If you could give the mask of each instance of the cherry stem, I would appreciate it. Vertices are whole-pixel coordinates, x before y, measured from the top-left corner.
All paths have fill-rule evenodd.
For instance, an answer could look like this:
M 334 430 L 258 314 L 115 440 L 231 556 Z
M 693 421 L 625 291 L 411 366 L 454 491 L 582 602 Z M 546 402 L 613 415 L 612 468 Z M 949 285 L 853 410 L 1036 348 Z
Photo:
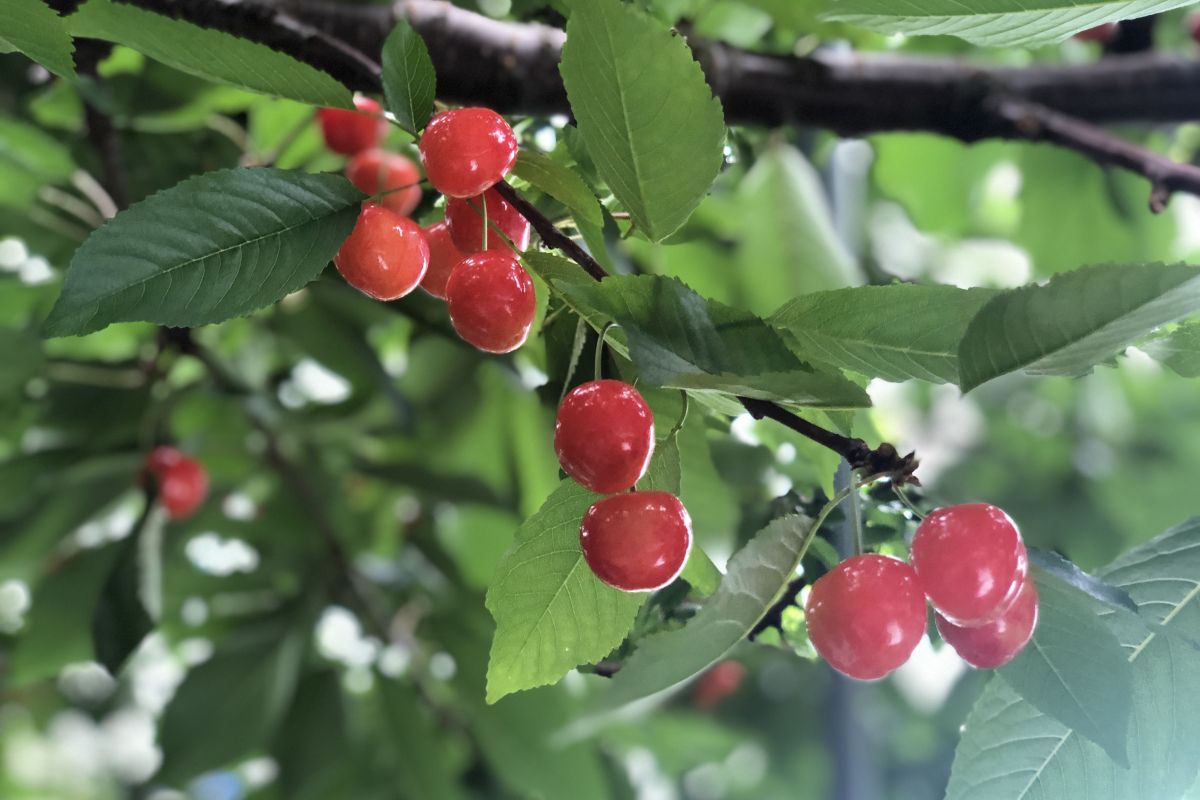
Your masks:
M 488 212 L 486 200 L 486 195 L 480 194 L 482 210 L 481 211 L 483 227 L 482 230 L 482 250 L 486 251 L 488 247 L 489 227 Z
M 920 511 L 907 495 L 900 484 L 893 483 L 892 488 L 894 493 L 899 501 L 919 520 L 923 520 L 925 515 Z
M 686 423 L 689 411 L 690 403 L 690 397 L 686 391 L 680 389 L 680 394 L 682 398 L 682 408 L 680 416 L 675 424 L 669 432 L 667 436 L 667 441 L 673 440 L 681 431 Z
M 594 358 L 594 379 L 598 381 L 603 378 L 603 356 L 606 337 L 609 330 L 614 327 L 618 327 L 618 324 L 614 322 L 607 322 L 600 332 L 597 343 Z

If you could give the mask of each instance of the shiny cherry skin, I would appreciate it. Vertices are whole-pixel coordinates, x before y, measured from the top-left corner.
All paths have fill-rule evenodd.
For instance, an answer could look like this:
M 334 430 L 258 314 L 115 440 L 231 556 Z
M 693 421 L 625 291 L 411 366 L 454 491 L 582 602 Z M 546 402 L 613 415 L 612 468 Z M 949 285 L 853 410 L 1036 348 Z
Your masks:
M 530 224 L 522 214 L 493 189 L 489 189 L 482 196 L 486 204 L 488 219 L 488 250 L 507 250 L 509 246 L 505 236 L 519 252 L 528 249 L 530 238 Z M 455 245 L 464 252 L 475 253 L 483 250 L 483 205 L 478 197 L 466 198 L 450 198 L 446 207 L 446 220 Z M 497 228 L 505 235 L 497 235 Z
M 994 669 L 1010 662 L 1016 657 L 1030 640 L 1035 629 L 1038 615 L 1038 595 L 1032 578 L 1028 577 L 1022 581 L 1022 587 L 1013 605 L 995 621 L 975 627 L 961 627 L 953 624 L 940 614 L 935 614 L 935 624 L 942 638 L 971 666 L 981 669 Z
M 1119 23 L 1115 22 L 1108 22 L 1076 33 L 1073 38 L 1081 41 L 1107 44 L 1115 39 L 1119 30 Z
M 925 601 L 915 571 L 905 562 L 887 556 L 868 554 L 847 559 L 813 584 L 805 605 L 808 633 L 814 647 L 830 666 L 845 675 L 860 680 L 874 680 L 884 677 L 908 660 L 925 631 L 926 621 Z
M 209 482 L 207 471 L 199 462 L 185 455 L 182 458 L 166 467 L 157 476 L 158 496 L 172 519 L 182 519 L 192 515 L 203 503 L 208 496 Z
M 418 286 L 426 273 L 429 262 L 429 249 L 423 230 L 411 220 L 379 204 L 367 203 L 363 207 L 355 227 L 334 258 L 335 265 L 348 283 L 374 299 L 389 301 L 405 296 Z
M 387 191 L 379 200 L 382 205 L 404 216 L 409 216 L 419 206 L 422 196 L 422 191 L 419 185 L 421 178 L 416 166 L 411 160 L 400 154 L 386 152 L 375 148 L 358 153 L 351 158 L 345 170 L 346 177 L 361 191 L 371 196 Z
M 434 187 L 448 197 L 461 198 L 477 196 L 502 179 L 511 171 L 518 155 L 518 142 L 512 129 L 500 115 L 489 109 L 474 107 L 448 111 L 437 115 L 430 121 L 421 138 L 419 148 L 427 176 Z
M 431 295 L 440 299 L 446 299 L 446 287 L 451 273 L 467 255 L 458 249 L 453 243 L 448 226 L 444 220 L 424 229 L 430 252 L 429 267 L 420 287 Z
M 715 707 L 739 689 L 746 675 L 746 669 L 741 663 L 731 660 L 724 660 L 714 665 L 698 679 L 692 694 L 693 706 L 706 710 Z
M 585 560 L 598 579 L 615 588 L 628 592 L 653 591 L 674 582 L 683 568 L 691 548 L 692 530 L 690 516 L 678 498 L 667 492 L 649 491 L 624 493 L 599 500 L 588 509 L 581 524 L 580 539 Z
M 446 296 L 451 322 L 459 336 L 478 349 L 490 353 L 508 353 L 520 347 L 526 341 L 536 310 L 534 282 L 514 257 L 505 253 L 489 251 L 466 257 L 452 272 L 446 286 Z
M 342 155 L 351 156 L 368 149 L 375 147 L 386 134 L 387 124 L 382 115 L 382 110 L 379 103 L 371 99 L 363 97 L 355 97 L 354 103 L 358 111 L 332 108 L 324 108 L 317 111 L 318 119 L 327 148 Z
M 1028 569 L 1026 549 L 1016 525 L 1008 515 L 997 507 L 986 504 L 964 504 L 935 510 L 922 521 L 912 542 L 911 559 L 924 591 L 937 611 L 956 625 L 970 626 L 988 623 L 1002 615 L 1014 603 Z
M 645 472 L 654 449 L 654 427 L 652 414 L 641 394 L 631 385 L 620 380 L 594 380 L 580 385 L 567 394 L 557 412 L 554 436 L 554 445 L 560 465 L 571 478 L 595 493 L 612 494 L 632 488 Z

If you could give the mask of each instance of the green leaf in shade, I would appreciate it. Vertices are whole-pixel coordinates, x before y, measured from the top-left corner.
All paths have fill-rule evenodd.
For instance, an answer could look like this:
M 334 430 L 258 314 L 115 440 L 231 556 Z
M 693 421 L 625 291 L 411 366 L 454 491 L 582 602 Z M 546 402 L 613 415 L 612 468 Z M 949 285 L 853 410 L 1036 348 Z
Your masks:
M 683 628 L 646 637 L 614 678 L 610 689 L 599 696 L 599 703 L 606 707 L 616 707 L 672 689 L 717 662 L 746 636 L 775 602 L 793 577 L 812 521 L 803 516 L 793 515 L 775 520 L 757 534 L 753 540 L 734 555 L 718 590 Z
M 837 0 L 828 5 L 827 19 L 839 20 L 885 33 L 903 33 L 913 35 L 953 35 L 979 45 L 1002 47 L 1041 44 L 1062 40 L 1078 32 L 1104 23 L 1132 19 L 1159 13 L 1191 4 L 1191 0 L 983 0 Z
M 187 180 L 123 211 L 91 235 L 74 256 L 60 296 L 47 321 L 44 332 L 51 336 L 83 335 L 120 321 L 145 321 L 176 327 L 192 327 L 244 315 L 275 302 L 308 283 L 324 269 L 354 225 L 363 195 L 340 175 L 298 173 L 267 168 L 243 168 L 208 173 Z
M 325 72 L 261 44 L 110 0 L 89 0 L 66 20 L 69 30 L 78 36 L 108 41 L 127 46 L 162 63 L 198 77 L 272 96 L 288 98 L 312 105 L 351 108 L 352 100 L 349 90 Z
M 897 284 L 886 286 L 867 286 L 803 295 L 786 304 L 767 320 L 784 334 L 803 358 L 895 382 L 912 379 L 943 383 L 958 382 L 958 349 L 967 327 L 984 303 L 996 295 L 995 291 L 984 289 L 964 290 L 948 286 Z
M 838 237 L 820 178 L 813 167 L 798 150 L 781 142 L 765 148 L 738 187 L 736 206 L 731 209 L 738 238 L 738 266 L 747 279 L 743 283 L 750 310 L 774 311 L 786 299 L 812 292 L 835 289 L 862 283 L 863 274 Z
M 1103 617 L 1121 642 L 1133 670 L 1132 716 L 1127 743 L 1128 769 L 1113 761 L 1102 749 L 1022 699 L 1005 681 L 993 678 L 967 719 L 947 790 L 947 800 L 1051 800 L 1082 796 L 1094 800 L 1139 800 L 1143 798 L 1179 798 L 1195 782 L 1200 763 L 1200 702 L 1194 688 L 1200 680 L 1200 663 L 1192 643 L 1200 638 L 1200 519 L 1194 519 L 1168 531 L 1123 556 L 1099 573 L 1102 579 L 1128 592 L 1140 610 L 1137 615 L 1104 607 Z
M 30 332 L 8 328 L 0 328 L 0 353 L 4 353 L 0 368 L 0 396 L 12 397 L 17 395 L 29 380 L 40 372 L 44 364 L 41 339 Z
M 487 699 L 490 704 L 513 692 L 553 683 L 579 664 L 602 659 L 623 640 L 647 594 L 622 592 L 602 583 L 588 568 L 579 545 L 579 526 L 584 513 L 599 497 L 569 480 L 565 480 L 538 511 L 519 528 L 513 545 L 501 560 L 485 601 L 497 624 L 490 655 L 487 682 Z
M 414 134 L 424 128 L 433 113 L 436 90 L 436 75 L 424 40 L 404 18 L 400 17 L 384 44 L 382 54 L 383 83 L 388 109 L 402 126 Z
M 969 325 L 959 347 L 960 386 L 966 392 L 994 378 L 1021 369 L 1031 374 L 1074 376 L 1085 374 L 1156 328 L 1193 313 L 1200 303 L 1200 268 L 1186 265 L 1097 265 L 1054 276 L 1047 284 L 1028 286 L 1001 293 L 985 304 Z
M 393 754 L 388 763 L 393 767 L 396 781 L 403 797 L 454 800 L 465 797 L 454 752 L 439 727 L 436 720 L 431 718 L 415 688 L 392 679 L 379 677 L 379 698 L 383 703 L 389 754 Z
M 694 544 L 680 577 L 692 586 L 696 593 L 702 596 L 709 596 L 718 590 L 722 579 L 722 574 L 709 557 L 698 545 Z
M 10 118 L 0 118 L 0 207 L 27 209 L 33 204 L 43 186 L 62 182 L 69 178 L 75 168 L 69 149 L 47 133 L 32 125 Z
M 535 188 L 559 201 L 575 215 L 578 221 L 597 227 L 602 227 L 604 220 L 598 200 L 584 181 L 573 170 L 541 153 L 522 149 L 513 170 L 514 174 L 526 181 Z
M 159 727 L 159 742 L 163 752 L 163 763 L 155 781 L 178 786 L 201 773 L 233 763 L 269 743 L 291 702 L 299 678 L 310 622 L 287 628 L 283 619 L 273 619 L 227 637 L 211 658 L 190 670 L 165 711 Z
M 1137 614 L 1137 606 L 1127 592 L 1081 570 L 1076 564 L 1054 552 L 1028 547 L 1029 564 L 1041 572 L 1049 574 L 1083 592 L 1094 599 L 1118 609 L 1124 609 Z
M 754 315 L 701 297 L 678 280 L 659 276 L 612 276 L 600 282 L 559 281 L 543 275 L 578 307 L 591 322 L 598 314 L 619 324 L 627 337 L 630 353 L 642 379 L 654 385 L 705 392 L 720 392 L 809 406 L 828 407 L 857 407 L 870 405 L 865 390 L 835 372 L 821 372 L 797 359 L 775 330 Z
M 1154 337 L 1147 341 L 1140 343 L 1139 347 L 1150 356 L 1183 377 L 1188 378 L 1200 377 L 1200 323 L 1192 322 L 1181 325 L 1170 331 Z
M 723 112 L 685 41 L 646 15 L 616 0 L 573 0 L 560 68 L 579 130 L 598 171 L 643 234 L 653 241 L 661 241 L 683 225 L 710 187 L 722 166 L 725 131 Z
M 40 0 L 0 0 L 0 50 L 19 51 L 57 75 L 70 78 L 75 74 L 73 56 L 74 44 L 62 20 L 50 7 Z
M 1128 765 L 1126 753 L 1132 695 L 1132 668 L 1119 641 L 1097 615 L 1097 604 L 1091 598 L 1054 576 L 1037 571 L 1035 575 L 1039 594 L 1038 620 L 1033 638 L 1017 658 L 998 672 L 1028 703 L 1101 746 L 1119 764 Z

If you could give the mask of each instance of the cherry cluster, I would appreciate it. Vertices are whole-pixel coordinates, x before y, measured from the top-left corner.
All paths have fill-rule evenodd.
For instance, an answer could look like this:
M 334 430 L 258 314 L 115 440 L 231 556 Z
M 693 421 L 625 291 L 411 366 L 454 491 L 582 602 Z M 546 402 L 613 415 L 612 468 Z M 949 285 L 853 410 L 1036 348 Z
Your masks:
M 553 444 L 561 467 L 571 478 L 594 493 L 610 495 L 592 504 L 583 517 L 580 532 L 581 549 L 592 572 L 604 583 L 626 592 L 652 591 L 673 582 L 683 570 L 692 544 L 691 516 L 677 496 L 663 491 L 630 491 L 646 472 L 655 446 L 653 415 L 641 394 L 631 385 L 618 380 L 600 379 L 580 385 L 566 395 L 557 412 Z
M 938 509 L 922 520 L 911 545 L 911 564 L 877 553 L 857 556 L 844 561 L 813 584 L 805 606 L 809 637 L 815 649 L 831 666 L 849 677 L 865 680 L 880 679 L 906 662 L 926 630 L 926 598 L 934 608 L 936 629 L 966 662 L 977 668 L 996 668 L 1011 661 L 1029 642 L 1036 624 L 1038 600 L 1033 580 L 1029 577 L 1027 552 L 1016 524 L 1000 509 L 987 504 L 966 504 Z
M 446 197 L 445 220 L 423 229 L 409 217 L 421 202 L 420 173 L 411 159 L 377 148 L 387 129 L 379 104 L 367 98 L 356 98 L 357 111 L 324 108 L 317 113 L 328 148 L 349 157 L 345 175 L 362 191 L 380 199 L 364 204 L 355 227 L 335 257 L 335 265 L 348 283 L 375 299 L 390 301 L 406 296 L 419 286 L 432 296 L 446 300 L 452 325 L 463 339 L 484 352 L 507 353 L 523 345 L 537 309 L 533 281 L 513 255 L 529 247 L 530 223 L 492 187 L 510 173 L 519 152 L 513 130 L 501 116 L 486 108 L 464 108 L 435 114 L 420 137 L 419 152 L 429 183 Z
M 209 477 L 203 465 L 174 447 L 160 445 L 147 456 L 145 470 L 155 482 L 158 497 L 172 519 L 183 519 L 193 514 L 206 499 L 209 489 Z

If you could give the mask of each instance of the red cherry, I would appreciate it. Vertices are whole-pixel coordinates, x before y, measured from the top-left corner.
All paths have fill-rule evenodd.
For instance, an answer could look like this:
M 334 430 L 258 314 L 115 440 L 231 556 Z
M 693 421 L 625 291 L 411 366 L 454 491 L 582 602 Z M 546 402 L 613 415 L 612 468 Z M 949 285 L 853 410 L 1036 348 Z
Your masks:
M 160 478 L 164 471 L 177 464 L 186 457 L 184 453 L 178 449 L 170 446 L 158 446 L 147 455 L 145 467 L 147 471 L 154 476 L 156 480 Z
M 1119 23 L 1115 22 L 1109 22 L 1075 33 L 1074 38 L 1080 41 L 1093 42 L 1104 44 L 1108 43 L 1115 39 L 1119 29 Z
M 509 244 L 505 240 L 505 235 L 519 252 L 528 249 L 530 237 L 530 224 L 522 214 L 493 189 L 489 189 L 482 196 L 486 205 L 489 225 L 488 236 L 488 250 L 508 250 Z M 466 198 L 450 198 L 446 207 L 446 220 L 455 245 L 464 252 L 475 253 L 483 250 L 483 227 L 482 206 L 479 197 Z M 496 228 L 503 232 L 504 236 L 497 234 Z
M 559 462 L 568 475 L 591 491 L 601 494 L 612 494 L 632 488 L 645 472 L 654 449 L 654 430 L 652 413 L 642 396 L 633 386 L 618 380 L 597 380 L 580 385 L 567 394 L 557 412 L 554 443 Z
M 694 705 L 701 709 L 711 709 L 736 692 L 745 678 L 746 670 L 741 663 L 731 660 L 726 660 L 718 663 L 705 672 L 697 681 L 692 697 Z
M 433 296 L 442 299 L 446 299 L 446 285 L 453 270 L 467 255 L 458 249 L 452 241 L 448 225 L 443 221 L 425 228 L 425 235 L 430 249 L 430 260 L 429 267 L 420 287 Z
M 652 491 L 619 494 L 597 501 L 588 509 L 581 524 L 580 539 L 585 560 L 598 579 L 622 591 L 652 591 L 672 583 L 682 571 L 690 550 L 692 537 L 691 521 L 686 509 L 677 497 L 667 492 Z
M 887 556 L 868 554 L 847 559 L 813 584 L 805 606 L 809 638 L 815 649 L 833 668 L 850 677 L 862 680 L 875 680 L 883 677 L 906 662 L 924 634 L 926 622 L 925 601 L 915 571 L 906 563 Z
M 1032 637 L 1038 616 L 1038 597 L 1034 581 L 1027 577 L 1021 581 L 1021 588 L 1013 605 L 997 620 L 980 626 L 964 627 L 955 625 L 940 614 L 935 614 L 935 624 L 943 639 L 970 665 L 982 669 L 993 669 L 1008 663 L 1022 650 Z
M 434 187 L 447 196 L 461 198 L 478 196 L 508 174 L 517 158 L 518 144 L 513 130 L 500 115 L 486 108 L 464 108 L 438 114 L 430 121 L 421 138 L 419 148 L 427 176 Z
M 492 353 L 506 353 L 516 349 L 526 340 L 536 311 L 536 301 L 534 285 L 529 275 L 510 254 L 489 251 L 465 257 L 452 272 L 446 286 L 449 316 L 456 331 L 464 340 L 481 350 Z
M 1194 41 L 1200 44 L 1200 12 L 1196 12 L 1187 17 L 1186 23 L 1189 34 Z
M 204 467 L 194 459 L 184 456 L 179 460 L 166 467 L 157 479 L 159 496 L 170 517 L 178 520 L 191 515 L 197 510 L 207 497 L 209 486 L 208 476 Z
M 912 563 L 920 578 L 922 587 L 933 606 L 949 620 L 960 626 L 973 626 L 995 620 L 1008 609 L 1016 598 L 1027 570 L 1027 553 L 1016 525 L 1001 509 L 987 504 L 965 504 L 935 510 L 925 518 L 918 528 L 912 544 Z
M 411 214 L 421 202 L 422 190 L 418 184 L 421 179 L 416 166 L 411 160 L 401 155 L 373 148 L 357 154 L 348 163 L 345 172 L 348 179 L 365 194 L 372 195 L 387 191 L 378 202 L 405 217 Z
M 421 228 L 411 220 L 379 204 L 367 203 L 363 207 L 355 227 L 334 258 L 335 265 L 347 282 L 367 295 L 380 300 L 393 300 L 408 294 L 420 283 L 426 272 L 429 261 L 429 248 Z
M 317 111 L 319 121 L 327 148 L 340 154 L 350 156 L 373 147 L 386 135 L 387 124 L 382 115 L 382 110 L 378 102 L 364 97 L 355 97 L 354 103 L 358 111 L 332 108 L 324 108 Z

